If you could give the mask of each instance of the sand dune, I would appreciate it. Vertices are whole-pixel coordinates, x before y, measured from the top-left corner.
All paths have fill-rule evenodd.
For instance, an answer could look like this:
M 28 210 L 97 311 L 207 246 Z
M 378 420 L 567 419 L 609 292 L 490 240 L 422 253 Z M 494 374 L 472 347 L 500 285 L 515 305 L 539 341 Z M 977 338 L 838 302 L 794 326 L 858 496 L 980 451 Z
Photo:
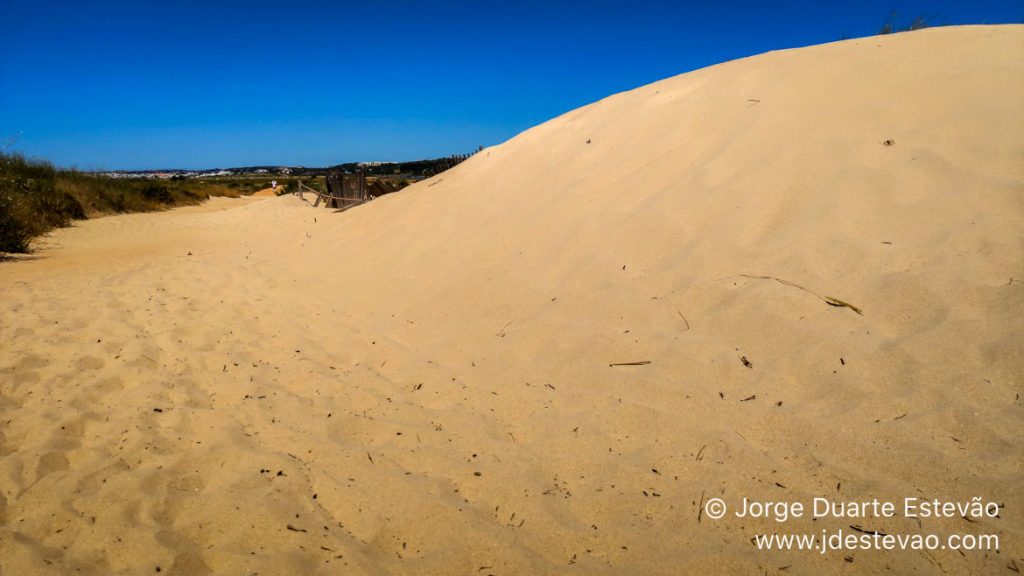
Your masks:
M 262 189 L 254 193 L 250 196 L 257 197 L 273 197 L 277 195 L 275 188 L 269 187 L 268 188 Z
M 1024 26 L 938 28 L 772 53 L 703 69 L 616 95 L 549 121 L 424 182 L 337 215 L 290 197 L 212 201 L 202 208 L 90 220 L 45 238 L 35 260 L 0 264 L 0 573 L 7 574 L 252 574 L 592 574 L 777 573 L 992 574 L 1024 567 L 1022 384 L 1024 380 Z M 733 504 L 743 497 L 776 500 L 899 500 L 910 495 L 962 502 L 976 496 L 1002 504 L 1000 518 L 757 520 L 701 516 L 701 502 L 715 496 Z M 850 525 L 889 533 L 998 534 L 1001 551 L 767 552 L 751 545 L 755 534 L 848 529 Z

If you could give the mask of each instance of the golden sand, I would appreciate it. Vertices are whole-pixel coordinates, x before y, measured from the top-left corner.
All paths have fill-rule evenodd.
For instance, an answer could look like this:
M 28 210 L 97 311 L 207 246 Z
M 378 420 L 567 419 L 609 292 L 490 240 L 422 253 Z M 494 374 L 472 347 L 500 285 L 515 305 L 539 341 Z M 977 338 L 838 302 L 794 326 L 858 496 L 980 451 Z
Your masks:
M 616 95 L 546 122 L 429 180 L 342 213 L 314 208 L 294 197 L 211 201 L 203 207 L 89 220 L 44 238 L 35 259 L 0 264 L 0 573 L 25 574 L 343 574 L 697 574 L 1010 573 L 1024 566 L 1022 381 L 1024 369 L 1024 25 L 926 30 L 771 53 L 703 69 Z M 1002 504 L 1000 518 L 766 520 L 706 517 L 703 501 L 899 500 L 910 496 L 966 502 L 976 496 Z M 889 533 L 998 534 L 1001 551 L 767 552 L 751 545 L 755 534 L 846 529 L 852 526 Z

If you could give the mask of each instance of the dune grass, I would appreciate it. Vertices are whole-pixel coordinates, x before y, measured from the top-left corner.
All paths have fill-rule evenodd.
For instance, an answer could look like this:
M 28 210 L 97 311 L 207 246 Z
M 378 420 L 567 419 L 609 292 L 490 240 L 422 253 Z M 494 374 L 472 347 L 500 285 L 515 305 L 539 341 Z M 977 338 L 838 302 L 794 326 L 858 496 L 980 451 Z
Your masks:
M 263 185 L 258 182 L 220 182 L 197 180 L 164 180 L 118 179 L 55 168 L 45 161 L 29 160 L 21 156 L 0 153 L 0 253 L 28 253 L 32 238 L 58 227 L 67 226 L 74 220 L 117 213 L 157 211 L 177 206 L 198 204 L 213 196 L 236 197 L 251 193 Z

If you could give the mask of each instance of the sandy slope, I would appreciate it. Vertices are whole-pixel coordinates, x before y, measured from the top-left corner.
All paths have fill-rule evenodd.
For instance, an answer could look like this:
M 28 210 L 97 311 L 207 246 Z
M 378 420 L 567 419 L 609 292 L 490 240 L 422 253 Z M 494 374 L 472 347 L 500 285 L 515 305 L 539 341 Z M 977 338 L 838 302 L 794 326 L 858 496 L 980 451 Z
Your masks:
M 617 95 L 551 120 L 428 181 L 341 214 L 313 209 L 294 197 L 212 201 L 206 208 L 100 219 L 54 233 L 34 261 L 0 264 L 0 571 L 4 573 L 221 573 L 482 574 L 877 573 L 1009 573 L 1024 566 L 1022 382 L 1024 378 L 1024 26 L 943 28 L 772 53 L 690 73 Z M 735 505 L 743 496 L 787 501 L 981 497 L 1004 505 L 998 519 L 936 519 L 712 520 L 699 514 L 701 500 L 718 496 Z M 846 529 L 852 524 L 889 533 L 999 534 L 998 552 L 761 552 L 749 542 L 755 534 Z M 830 296 L 862 309 L 829 306 Z

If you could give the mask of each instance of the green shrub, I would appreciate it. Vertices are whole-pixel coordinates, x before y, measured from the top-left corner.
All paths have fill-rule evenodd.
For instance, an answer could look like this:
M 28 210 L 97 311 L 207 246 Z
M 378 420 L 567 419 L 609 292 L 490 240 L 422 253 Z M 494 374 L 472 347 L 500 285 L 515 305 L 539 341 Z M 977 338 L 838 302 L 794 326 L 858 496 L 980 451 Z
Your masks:
M 0 190 L 0 252 L 21 253 L 28 251 L 29 241 L 35 232 L 28 224 L 22 213 L 23 209 L 18 206 L 16 198 L 6 193 L 6 189 Z M 0 187 L 7 188 L 1 182 Z
M 175 199 L 166 187 L 157 185 L 148 185 L 143 188 L 141 193 L 144 198 L 148 200 L 165 204 L 173 204 Z
M 0 252 L 23 253 L 29 251 L 31 238 L 55 228 L 65 226 L 73 220 L 114 213 L 163 210 L 175 206 L 201 203 L 212 195 L 234 197 L 257 185 L 257 182 L 221 183 L 182 179 L 157 181 L 137 179 L 118 179 L 66 170 L 58 170 L 47 162 L 26 160 L 23 156 L 0 153 Z
M 48 164 L 41 162 L 30 162 L 19 156 L 0 155 L 0 252 L 27 252 L 29 239 L 55 226 L 66 225 L 79 206 L 55 190 L 55 170 Z

